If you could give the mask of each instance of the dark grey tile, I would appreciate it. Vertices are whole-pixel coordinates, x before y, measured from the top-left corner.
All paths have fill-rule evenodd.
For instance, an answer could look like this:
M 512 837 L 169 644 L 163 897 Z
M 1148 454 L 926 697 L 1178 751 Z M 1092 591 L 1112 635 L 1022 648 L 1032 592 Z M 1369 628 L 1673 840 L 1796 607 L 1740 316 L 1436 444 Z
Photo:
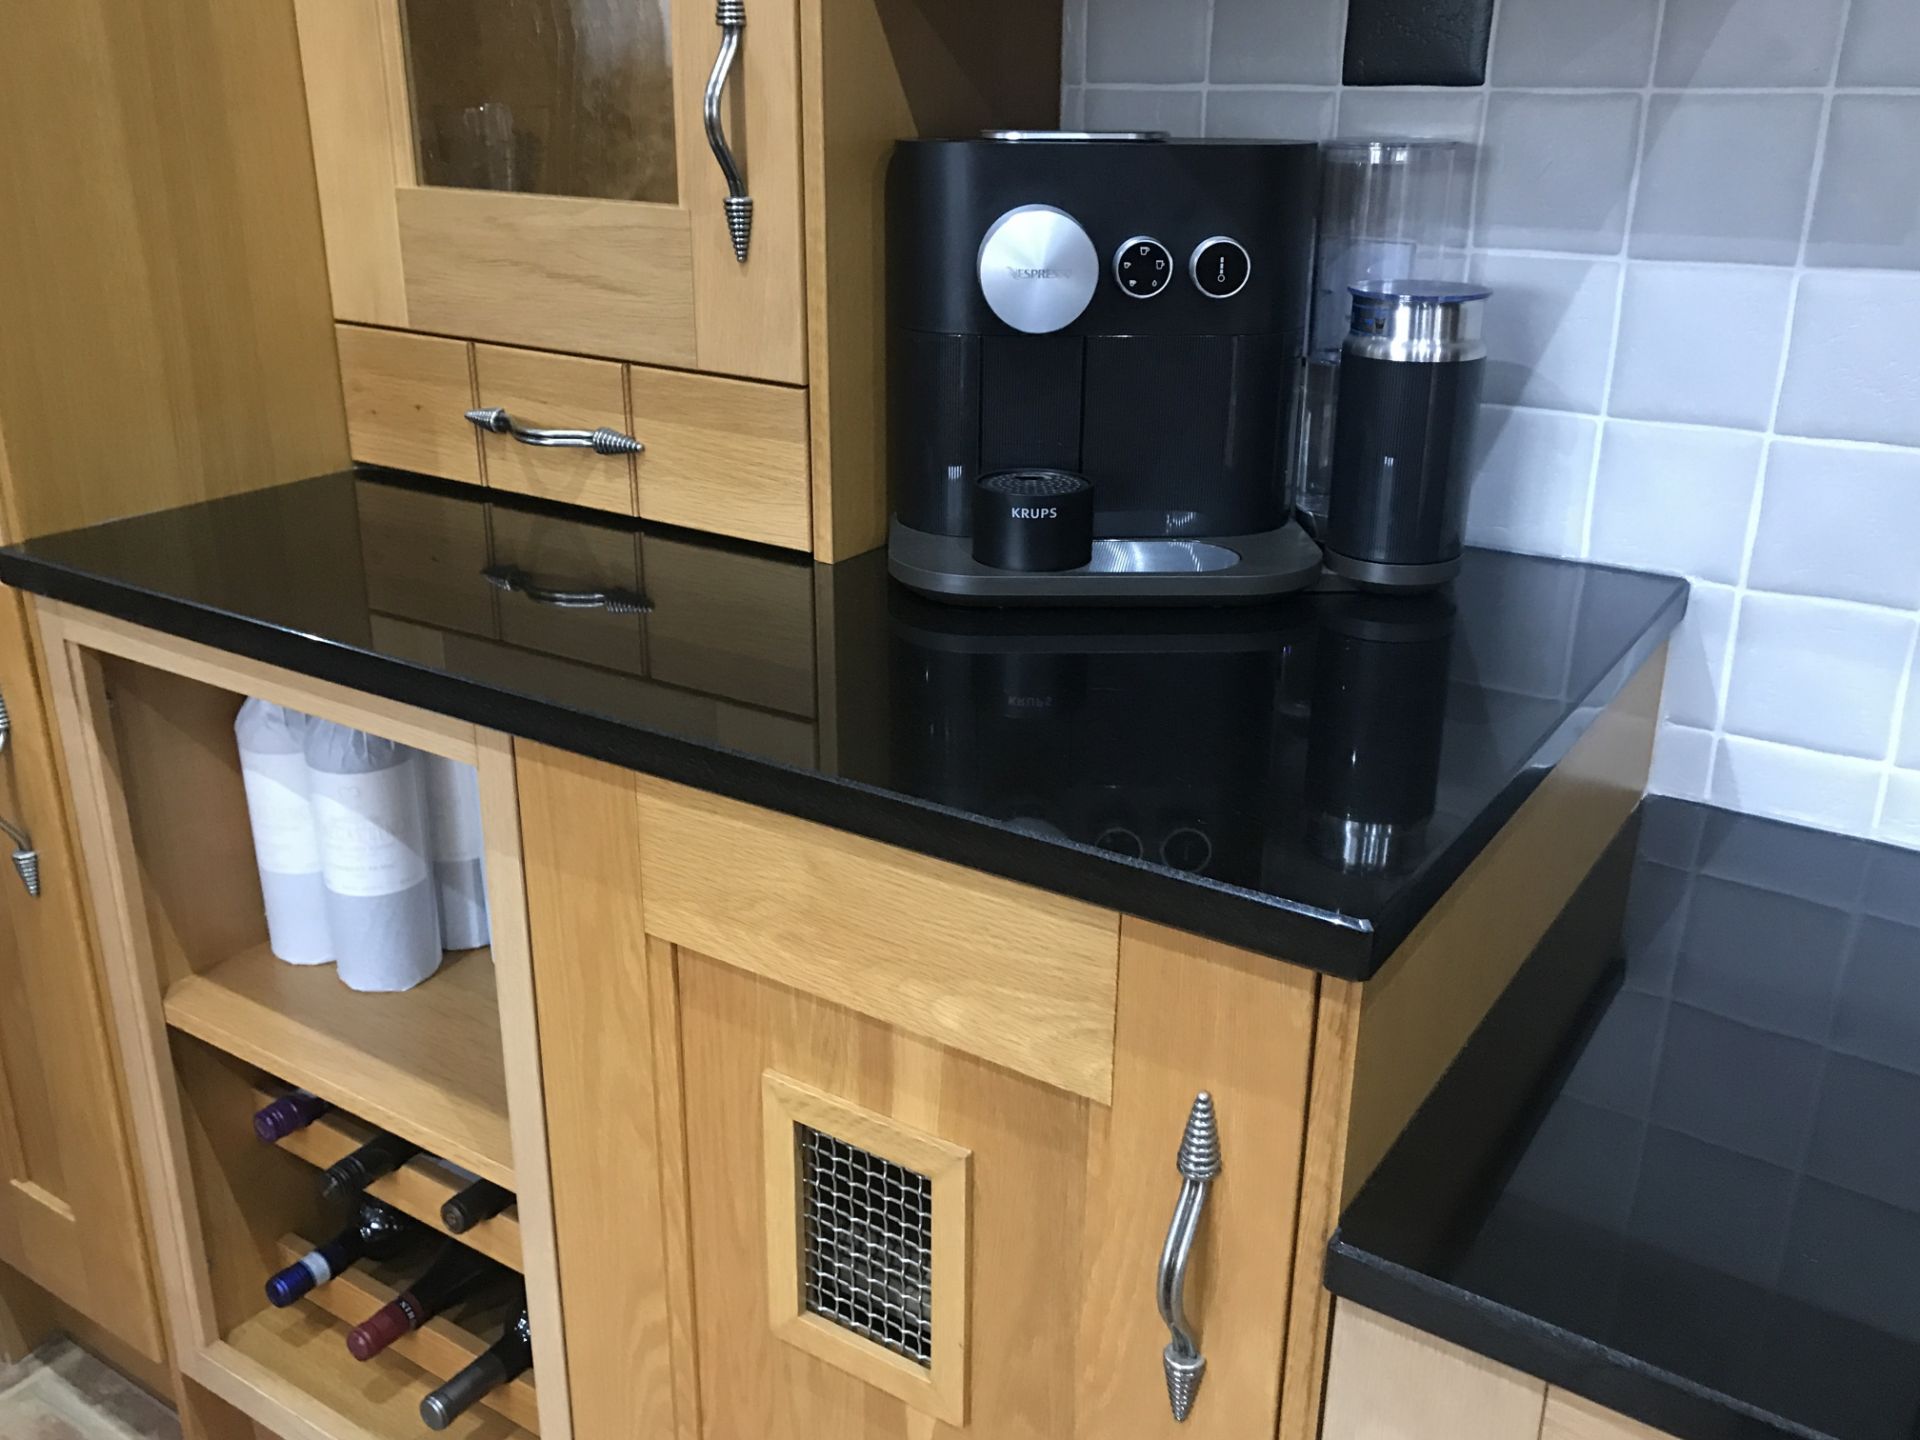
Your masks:
M 1707 817 L 1697 863 L 1701 873 L 1799 897 L 1840 909 L 1850 909 L 1860 894 L 1873 850 L 1870 842 L 1758 817 L 1717 811 Z
M 1817 1180 L 1804 1180 L 1793 1213 L 1787 1259 L 1781 1276 L 1781 1289 L 1825 1310 L 1920 1342 L 1920 1215 Z
M 1818 1098 L 1823 1052 L 1817 1044 L 1769 1032 L 1674 1003 L 1668 1017 L 1650 1113 L 1655 1123 L 1720 1148 L 1785 1167 L 1799 1166 Z
M 1802 899 L 1705 875 L 1696 877 L 1673 985 L 1674 996 L 1710 1012 L 1778 1033 L 1825 1041 L 1851 920 L 1847 912 Z
M 1554 1104 L 1529 1142 L 1526 1151 L 1503 1192 L 1503 1204 L 1519 1199 L 1554 1215 L 1611 1233 L 1625 1226 L 1632 1211 L 1642 1146 L 1648 1128 L 1643 1120 L 1608 1109 L 1562 1098 Z
M 1821 1083 L 1812 1139 L 1806 1161 L 1807 1174 L 1906 1210 L 1920 1212 L 1920 1075 L 1844 1055 L 1830 1055 Z
M 1636 866 L 1630 888 L 1622 935 L 1626 967 L 1626 988 L 1662 997 L 1670 992 L 1682 940 L 1693 880 L 1689 872 L 1643 861 Z
M 1638 855 L 1664 865 L 1690 868 L 1694 863 L 1709 820 L 1719 812 L 1698 803 L 1662 796 L 1648 796 L 1641 807 L 1642 827 L 1638 842 Z
M 1920 927 L 1920 852 L 1878 845 L 1870 861 L 1862 907 L 1868 913 Z
M 1860 919 L 1836 1000 L 1829 1041 L 1834 1050 L 1920 1074 L 1920 928 L 1867 914 Z
M 1630 1223 L 1633 1236 L 1676 1260 L 1760 1285 L 1770 1285 L 1777 1274 L 1786 1242 L 1795 1179 L 1794 1172 L 1655 1126 L 1645 1138 L 1638 1189 Z
M 1484 82 L 1495 0 L 1349 0 L 1343 70 L 1347 85 L 1478 85 Z
M 1650 1106 L 1669 1004 L 1662 998 L 1624 990 L 1615 994 L 1594 1026 L 1582 1050 L 1572 1066 L 1555 1103 L 1582 1103 L 1603 1107 L 1637 1119 L 1646 1116 Z

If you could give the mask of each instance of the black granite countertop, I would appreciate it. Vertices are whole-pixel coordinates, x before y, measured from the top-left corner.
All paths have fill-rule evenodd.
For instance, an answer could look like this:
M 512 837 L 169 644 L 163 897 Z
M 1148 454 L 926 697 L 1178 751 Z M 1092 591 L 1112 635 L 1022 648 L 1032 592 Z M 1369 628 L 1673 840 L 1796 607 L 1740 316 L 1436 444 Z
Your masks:
M 0 581 L 183 637 L 841 828 L 1343 976 L 1370 976 L 1680 620 L 1687 590 L 1679 580 L 1566 562 L 1474 551 L 1449 593 L 1415 600 L 1328 595 L 1228 610 L 980 611 L 934 605 L 891 583 L 879 552 L 839 565 L 372 472 L 335 474 L 32 541 L 0 553 Z M 561 586 L 645 594 L 649 614 L 556 609 L 488 582 L 487 569 Z
M 1325 1272 L 1332 1290 L 1689 1440 L 1824 1436 L 1842 1440 L 1907 1440 L 1920 1432 L 1920 854 L 1669 800 L 1647 802 L 1631 874 L 1623 962 L 1596 977 L 1564 964 L 1549 936 L 1342 1220 Z

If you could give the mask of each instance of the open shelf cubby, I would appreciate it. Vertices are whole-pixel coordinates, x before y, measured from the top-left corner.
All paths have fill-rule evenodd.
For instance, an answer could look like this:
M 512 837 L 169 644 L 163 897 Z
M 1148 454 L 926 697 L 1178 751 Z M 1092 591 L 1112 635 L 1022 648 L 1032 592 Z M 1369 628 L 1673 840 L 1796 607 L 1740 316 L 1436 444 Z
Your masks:
M 474 1175 L 514 1190 L 520 1203 L 456 1239 L 524 1276 L 541 1388 L 525 1375 L 445 1431 L 459 1440 L 571 1440 L 511 744 L 502 734 L 51 602 L 41 611 L 53 694 L 75 779 L 75 800 L 155 1229 L 155 1250 L 181 1373 L 265 1432 L 300 1440 L 410 1440 L 427 1435 L 419 1401 L 494 1341 L 505 1322 L 504 1303 L 471 1314 L 459 1307 L 365 1364 L 347 1354 L 344 1329 L 379 1308 L 423 1261 L 424 1250 L 389 1268 L 359 1264 L 284 1312 L 267 1305 L 263 1282 L 313 1241 L 339 1233 L 353 1207 L 321 1196 L 318 1173 L 382 1130 L 419 1144 L 423 1155 L 368 1187 L 371 1195 L 443 1233 L 439 1207 Z M 478 767 L 493 945 L 445 956 L 439 972 L 406 993 L 350 991 L 332 966 L 289 966 L 271 954 L 233 723 L 250 694 Z M 315 1123 L 271 1145 L 254 1135 L 253 1114 L 290 1086 L 312 1091 L 334 1107 Z

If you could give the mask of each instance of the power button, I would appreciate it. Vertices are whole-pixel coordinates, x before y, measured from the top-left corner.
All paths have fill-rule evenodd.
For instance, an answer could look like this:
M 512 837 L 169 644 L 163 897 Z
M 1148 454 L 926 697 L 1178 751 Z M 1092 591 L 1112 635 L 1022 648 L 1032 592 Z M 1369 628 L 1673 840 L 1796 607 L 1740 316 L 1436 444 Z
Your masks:
M 1238 294 L 1246 285 L 1250 277 L 1251 263 L 1248 253 L 1240 243 L 1227 236 L 1215 236 L 1201 242 L 1193 252 L 1189 265 L 1190 275 L 1197 288 L 1210 299 L 1223 300 Z

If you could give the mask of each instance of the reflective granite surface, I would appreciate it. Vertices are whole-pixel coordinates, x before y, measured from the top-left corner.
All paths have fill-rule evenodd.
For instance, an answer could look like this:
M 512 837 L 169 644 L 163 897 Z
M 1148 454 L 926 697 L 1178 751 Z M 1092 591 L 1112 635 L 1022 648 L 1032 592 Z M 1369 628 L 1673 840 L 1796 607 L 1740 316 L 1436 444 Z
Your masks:
M 344 473 L 43 539 L 0 553 L 4 581 L 193 639 L 1347 976 L 1370 975 L 1676 624 L 1686 605 L 1682 581 L 1589 566 L 1476 551 L 1448 595 L 1411 601 L 1325 596 L 1233 610 L 981 611 L 933 605 L 892 584 L 880 552 L 832 567 L 774 552 L 458 490 Z M 555 608 L 528 595 L 525 585 L 645 595 L 649 614 Z
M 1384 1165 L 1345 1215 L 1327 1264 L 1330 1288 L 1686 1438 L 1830 1435 L 1845 1440 L 1905 1440 L 1920 1433 L 1920 854 L 1661 799 L 1646 805 L 1626 910 L 1624 961 L 1599 976 L 1585 1011 L 1556 976 L 1554 945 L 1543 946 Z M 1532 1099 L 1502 1136 L 1517 1060 L 1554 1015 L 1571 1019 Z

